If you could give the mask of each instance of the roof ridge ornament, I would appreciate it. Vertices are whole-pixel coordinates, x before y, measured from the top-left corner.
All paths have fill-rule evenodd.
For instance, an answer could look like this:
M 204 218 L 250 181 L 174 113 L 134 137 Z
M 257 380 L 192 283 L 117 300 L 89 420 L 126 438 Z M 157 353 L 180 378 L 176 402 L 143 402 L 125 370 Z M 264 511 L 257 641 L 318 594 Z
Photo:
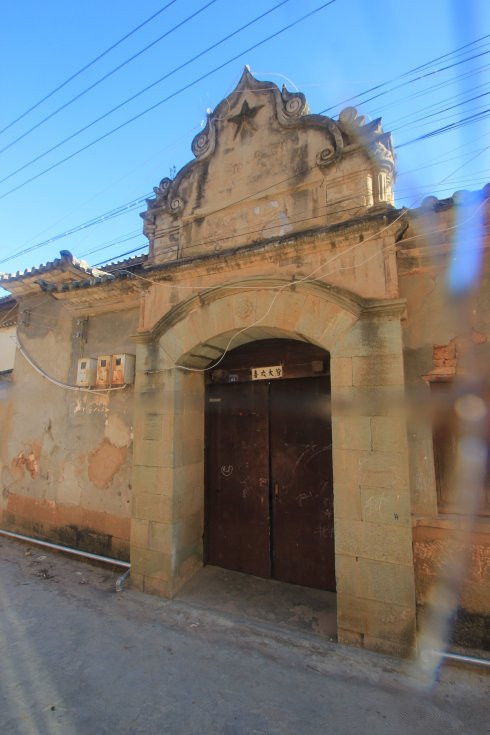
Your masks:
M 244 99 L 241 113 L 232 117 L 228 117 L 237 96 L 247 91 L 269 93 L 273 95 L 277 120 L 285 127 L 290 127 L 296 125 L 301 117 L 309 113 L 305 95 L 300 92 L 289 92 L 284 84 L 281 91 L 274 82 L 256 80 L 250 71 L 248 66 L 245 66 L 241 77 L 235 89 L 216 106 L 212 112 L 208 113 L 205 128 L 195 136 L 192 142 L 191 147 L 195 157 L 199 159 L 212 154 L 216 145 L 216 133 L 217 123 L 224 119 L 234 122 L 238 125 L 243 111 L 244 103 L 252 111 L 257 108 L 250 108 L 248 101 Z M 247 123 L 242 122 L 239 126 L 242 131 L 246 126 L 253 131 L 252 120 L 255 115 L 250 116 L 249 112 L 245 108 L 245 115 L 248 119 Z

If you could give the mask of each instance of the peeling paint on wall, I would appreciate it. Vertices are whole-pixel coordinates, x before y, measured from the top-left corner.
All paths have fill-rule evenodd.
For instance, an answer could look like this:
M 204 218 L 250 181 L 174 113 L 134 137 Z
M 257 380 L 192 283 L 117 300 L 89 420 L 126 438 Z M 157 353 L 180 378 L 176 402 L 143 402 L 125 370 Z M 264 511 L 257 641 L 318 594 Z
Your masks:
M 102 489 L 109 487 L 115 475 L 125 462 L 128 450 L 127 446 L 119 447 L 115 446 L 109 439 L 105 438 L 96 450 L 89 454 L 88 463 L 88 474 L 91 481 L 97 488 Z

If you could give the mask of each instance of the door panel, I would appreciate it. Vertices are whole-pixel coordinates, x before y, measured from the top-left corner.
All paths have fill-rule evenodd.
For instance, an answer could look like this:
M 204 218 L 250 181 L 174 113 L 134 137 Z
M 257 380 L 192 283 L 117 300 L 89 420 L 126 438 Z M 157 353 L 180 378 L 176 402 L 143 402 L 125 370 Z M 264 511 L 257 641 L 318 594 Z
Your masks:
M 264 577 L 270 577 L 269 455 L 267 394 L 269 389 L 266 383 L 252 383 L 209 385 L 207 391 L 206 464 L 207 468 L 206 489 L 206 563 Z
M 272 511 L 272 576 L 278 580 L 335 591 L 333 516 L 333 492 L 330 413 L 329 408 L 329 384 L 325 376 L 270 382 L 270 432 Z

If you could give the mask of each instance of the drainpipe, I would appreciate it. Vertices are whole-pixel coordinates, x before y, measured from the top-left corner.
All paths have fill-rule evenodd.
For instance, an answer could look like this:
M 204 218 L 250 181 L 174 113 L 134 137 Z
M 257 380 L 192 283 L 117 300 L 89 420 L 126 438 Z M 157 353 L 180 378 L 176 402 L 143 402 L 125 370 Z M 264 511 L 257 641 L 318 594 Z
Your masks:
M 0 528 L 0 536 L 4 536 L 46 548 L 96 561 L 121 567 L 126 570 L 123 574 L 118 577 L 116 581 L 116 591 L 120 592 L 129 576 L 130 572 L 130 563 L 128 562 L 97 554 L 41 540 Z
M 432 650 L 430 653 L 442 659 L 446 659 L 452 661 L 486 667 L 490 667 L 490 659 L 486 659 L 459 654 L 455 653 Z

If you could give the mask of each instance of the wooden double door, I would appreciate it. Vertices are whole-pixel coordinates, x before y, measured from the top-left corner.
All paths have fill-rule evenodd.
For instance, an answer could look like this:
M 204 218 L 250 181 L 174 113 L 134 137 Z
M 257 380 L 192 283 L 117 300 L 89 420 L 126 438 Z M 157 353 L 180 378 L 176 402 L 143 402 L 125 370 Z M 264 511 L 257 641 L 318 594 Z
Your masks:
M 241 365 L 245 362 L 277 368 L 280 356 L 290 360 L 281 365 L 283 377 L 266 380 L 250 380 L 253 365 L 237 368 L 236 364 L 220 370 L 216 382 L 208 384 L 206 394 L 206 495 L 205 562 L 211 564 L 263 577 L 335 591 L 332 466 L 328 355 L 322 360 L 310 360 L 311 346 L 282 340 L 267 340 L 248 354 L 231 355 L 230 361 Z

